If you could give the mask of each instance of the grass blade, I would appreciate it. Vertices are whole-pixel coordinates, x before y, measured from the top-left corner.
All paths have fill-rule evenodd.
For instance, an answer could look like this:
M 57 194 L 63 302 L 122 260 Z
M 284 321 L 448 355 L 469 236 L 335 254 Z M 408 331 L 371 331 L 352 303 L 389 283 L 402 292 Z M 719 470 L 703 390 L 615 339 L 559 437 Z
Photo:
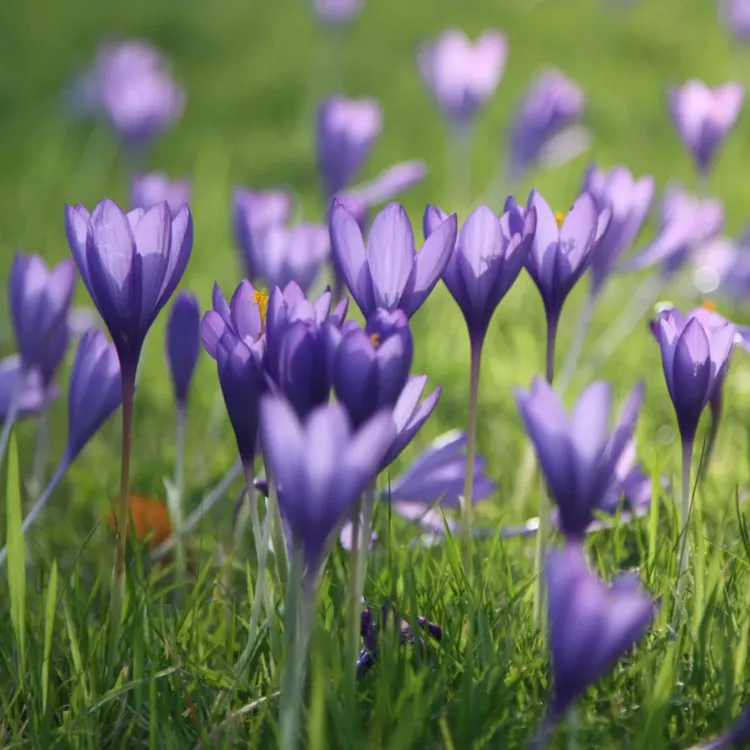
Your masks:
M 6 496 L 7 546 L 8 551 L 7 566 L 9 587 L 11 620 L 18 652 L 19 665 L 19 676 L 22 688 L 25 684 L 26 629 L 26 576 L 24 543 L 22 531 L 22 518 L 21 495 L 16 436 L 12 432 L 9 444 L 8 453 Z
M 57 581 L 58 575 L 57 562 L 53 561 L 48 585 L 45 612 L 44 650 L 41 675 L 42 691 L 42 700 L 43 712 L 46 713 L 48 703 L 49 687 L 49 672 L 51 656 L 52 639 L 56 612 L 57 592 Z

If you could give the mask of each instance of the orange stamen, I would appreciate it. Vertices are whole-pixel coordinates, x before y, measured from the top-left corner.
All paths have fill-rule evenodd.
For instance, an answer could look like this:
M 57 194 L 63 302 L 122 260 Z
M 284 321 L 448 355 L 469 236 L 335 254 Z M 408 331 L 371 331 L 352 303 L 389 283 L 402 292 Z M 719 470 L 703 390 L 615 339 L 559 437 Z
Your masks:
M 251 297 L 251 300 L 258 306 L 261 322 L 261 333 L 264 331 L 269 301 L 269 298 L 266 287 L 255 291 Z
M 557 211 L 554 215 L 559 230 L 561 228 L 563 224 L 566 217 L 564 213 Z

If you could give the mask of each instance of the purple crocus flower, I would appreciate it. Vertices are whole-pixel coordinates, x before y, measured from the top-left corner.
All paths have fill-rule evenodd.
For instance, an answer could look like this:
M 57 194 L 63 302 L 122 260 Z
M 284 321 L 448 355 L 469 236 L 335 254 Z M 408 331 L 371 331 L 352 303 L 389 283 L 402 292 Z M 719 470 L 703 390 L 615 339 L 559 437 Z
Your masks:
M 688 750 L 739 750 L 746 747 L 750 741 L 750 707 L 746 707 L 742 714 L 728 731 L 712 740 L 693 746 Z
M 554 685 L 548 723 L 553 725 L 562 718 L 575 699 L 600 678 L 634 645 L 641 639 L 652 622 L 656 612 L 656 604 L 639 586 L 638 580 L 634 576 L 627 574 L 621 576 L 609 587 L 590 571 L 581 546 L 571 542 L 561 549 L 550 551 L 547 558 L 546 573 L 549 591 L 549 638 Z
M 350 515 L 366 486 L 375 479 L 378 467 L 394 437 L 394 427 L 389 411 L 380 412 L 358 430 L 353 431 L 343 405 L 331 403 L 316 408 L 301 422 L 292 406 L 283 397 L 265 396 L 261 403 L 261 432 L 265 458 L 278 485 L 280 509 L 291 531 L 294 546 L 303 550 L 308 582 L 314 580 L 323 560 L 329 541 L 345 518 Z
M 665 191 L 660 208 L 659 231 L 655 239 L 621 265 L 623 271 L 642 270 L 661 263 L 664 274 L 671 274 L 678 270 L 692 254 L 697 253 L 722 230 L 724 223 L 724 210 L 722 202 L 714 198 L 702 198 L 688 194 L 680 183 L 671 182 Z
M 331 361 L 331 381 L 338 401 L 345 406 L 354 427 L 358 427 L 383 408 L 394 407 L 406 383 L 412 363 L 413 351 L 413 342 L 406 315 L 400 310 L 391 311 L 377 310 L 370 318 L 365 329 L 354 324 L 341 331 L 333 325 L 327 328 Z
M 480 206 L 468 216 L 458 236 L 455 249 L 444 269 L 443 280 L 465 318 L 472 344 L 481 347 L 496 309 L 515 281 L 527 261 L 536 228 L 536 212 L 533 208 L 525 215 L 515 206 L 510 206 L 508 211 L 498 218 L 487 206 Z M 449 217 L 439 208 L 428 206 L 424 218 L 424 230 L 426 239 Z
M 0 423 L 5 423 L 15 410 L 15 420 L 23 419 L 41 414 L 57 397 L 59 393 L 58 387 L 53 384 L 45 385 L 39 371 L 35 370 L 27 371 L 23 366 L 19 355 L 13 355 L 0 360 Z
M 313 0 L 313 6 L 316 16 L 322 23 L 332 26 L 342 26 L 352 21 L 360 12 L 364 5 L 364 0 Z
M 737 41 L 744 43 L 750 41 L 750 2 L 747 0 L 720 0 L 719 5 L 720 15 L 725 25 L 733 35 Z
M 319 106 L 317 117 L 317 163 L 326 195 L 331 199 L 350 185 L 360 171 L 382 129 L 382 114 L 380 106 L 377 101 L 370 99 L 353 100 L 340 97 L 325 99 Z
M 678 424 L 683 440 L 692 443 L 704 408 L 721 383 L 729 363 L 736 332 L 735 326 L 727 321 L 722 325 L 705 327 L 698 316 L 682 318 L 669 309 L 658 316 L 654 332 L 660 346 L 663 366 L 668 389 L 676 413 Z
M 608 210 L 611 215 L 610 223 L 592 254 L 591 263 L 592 296 L 598 295 L 621 255 L 627 251 L 640 233 L 646 220 L 654 198 L 655 182 L 652 176 L 645 176 L 636 180 L 625 166 L 616 167 L 607 172 L 599 169 L 592 165 L 586 172 L 583 189 L 594 197 L 599 213 Z
M 147 174 L 134 175 L 131 184 L 131 205 L 133 209 L 139 208 L 147 211 L 165 201 L 168 205 L 172 218 L 176 217 L 182 207 L 190 202 L 192 187 L 188 179 L 172 180 L 163 172 L 154 172 Z
M 394 439 L 385 456 L 379 470 L 384 471 L 401 453 L 408 445 L 434 410 L 441 392 L 441 387 L 437 388 L 420 402 L 428 379 L 428 375 L 414 375 L 409 377 L 400 395 L 392 412 L 392 417 L 396 430 Z
M 176 297 L 171 309 L 167 325 L 166 346 L 167 360 L 178 405 L 182 408 L 186 406 L 190 385 L 198 359 L 200 348 L 200 330 L 201 320 L 199 304 L 194 294 L 183 290 Z
M 680 87 L 670 87 L 668 94 L 671 115 L 681 140 L 691 155 L 699 172 L 706 174 L 714 162 L 718 150 L 735 124 L 740 112 L 744 99 L 744 88 L 740 83 L 732 82 L 713 88 L 698 80 L 691 80 Z
M 542 157 L 553 141 L 568 136 L 569 143 L 563 145 L 564 155 L 560 158 L 565 161 L 580 151 L 580 138 L 571 138 L 575 131 L 574 125 L 582 116 L 585 100 L 582 90 L 559 70 L 552 69 L 544 71 L 533 81 L 525 94 L 513 120 L 510 142 L 509 166 L 512 176 L 517 179 Z
M 471 123 L 479 110 L 493 95 L 502 77 L 507 57 L 507 40 L 505 34 L 498 30 L 486 30 L 473 44 L 463 32 L 457 29 L 447 29 L 433 41 L 420 46 L 417 53 L 418 64 L 422 77 L 443 113 L 459 127 L 464 127 Z
M 250 282 L 244 280 L 237 287 L 229 303 L 225 299 L 218 284 L 214 284 L 212 299 L 212 309 L 204 314 L 201 325 L 201 338 L 204 348 L 212 359 L 216 360 L 218 356 L 218 345 L 223 336 L 228 333 L 251 347 L 257 343 L 263 333 L 268 302 L 268 298 L 263 290 L 255 290 Z
M 566 537 L 573 539 L 581 537 L 593 519 L 594 510 L 600 507 L 615 479 L 615 472 L 618 462 L 633 436 L 643 395 L 643 387 L 640 383 L 631 393 L 622 411 L 619 422 L 610 435 L 611 390 L 607 383 L 595 382 L 584 390 L 577 402 L 569 419 L 561 402 L 549 383 L 538 377 L 533 380 L 531 391 L 516 389 L 516 400 L 528 433 L 536 452 L 551 495 L 559 510 L 561 528 Z
M 66 206 L 66 232 L 69 244 L 83 281 L 110 333 L 117 348 L 124 378 L 133 378 L 145 337 L 153 322 L 178 285 L 191 254 L 193 239 L 193 224 L 189 208 L 184 206 L 175 218 L 171 219 L 167 203 L 162 203 L 146 212 L 138 208 L 126 214 L 112 201 L 105 199 L 97 205 L 92 215 L 83 205 Z
M 50 383 L 64 355 L 68 342 L 68 319 L 75 283 L 75 267 L 71 260 L 63 261 L 50 271 L 39 256 L 16 253 L 11 270 L 9 284 L 10 314 L 21 362 L 26 370 L 39 369 L 45 382 Z
M 410 317 L 419 309 L 441 277 L 452 253 L 456 238 L 456 218 L 453 214 L 431 234 L 420 251 L 416 252 L 413 232 L 408 216 L 401 205 L 392 203 L 376 216 L 369 234 L 366 249 L 361 231 L 355 219 L 339 202 L 333 208 L 330 221 L 332 249 L 338 268 L 353 298 L 366 318 L 380 308 L 390 310 L 401 309 Z

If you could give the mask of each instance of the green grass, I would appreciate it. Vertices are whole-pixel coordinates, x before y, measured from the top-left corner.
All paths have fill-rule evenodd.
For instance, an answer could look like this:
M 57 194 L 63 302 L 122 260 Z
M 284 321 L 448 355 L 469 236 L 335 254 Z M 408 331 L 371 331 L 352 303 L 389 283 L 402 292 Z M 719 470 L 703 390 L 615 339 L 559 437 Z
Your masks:
M 195 248 L 184 283 L 206 306 L 215 279 L 229 292 L 239 278 L 227 212 L 233 185 L 287 186 L 297 194 L 305 218 L 321 214 L 312 150 L 311 105 L 327 85 L 331 54 L 321 48 L 304 0 L 137 0 L 126 4 L 9 0 L 0 25 L 0 271 L 4 280 L 17 247 L 56 260 L 66 256 L 62 203 L 127 199 L 127 169 L 106 129 L 70 121 L 59 96 L 74 69 L 88 65 L 102 36 L 144 35 L 171 55 L 189 94 L 185 118 L 153 149 L 148 166 L 194 178 Z M 181 598 L 170 586 L 169 571 L 131 564 L 121 650 L 123 669 L 113 681 L 104 671 L 112 534 L 102 522 L 118 489 L 118 420 L 112 420 L 76 463 L 43 516 L 11 558 L 0 583 L 0 746 L 17 748 L 232 747 L 275 748 L 283 621 L 265 622 L 247 670 L 235 677 L 233 667 L 245 645 L 255 572 L 251 538 L 240 552 L 230 591 L 221 591 L 213 541 L 229 537 L 231 498 L 219 505 L 193 538 L 194 582 Z M 750 81 L 750 60 L 720 29 L 714 5 L 703 0 L 649 0 L 620 15 L 596 0 L 541 2 L 498 0 L 370 0 L 335 72 L 345 94 L 377 96 L 385 107 L 385 133 L 366 169 L 366 178 L 397 159 L 425 158 L 430 178 L 404 199 L 417 227 L 427 201 L 466 215 L 467 205 L 451 205 L 446 129 L 421 84 L 412 58 L 415 43 L 452 24 L 472 33 L 495 24 L 509 33 L 510 57 L 504 81 L 478 126 L 472 166 L 472 197 L 479 196 L 499 167 L 509 116 L 521 90 L 540 66 L 559 65 L 586 90 L 588 123 L 596 139 L 590 155 L 606 167 L 625 162 L 636 174 L 653 173 L 662 187 L 671 176 L 695 186 L 690 165 L 667 119 L 665 86 L 695 76 L 717 84 L 731 77 Z M 428 648 L 433 667 L 413 649 L 386 648 L 380 665 L 359 685 L 356 713 L 350 712 L 344 673 L 347 560 L 335 549 L 322 580 L 316 615 L 305 718 L 305 741 L 316 748 L 504 748 L 525 746 L 543 717 L 549 684 L 546 644 L 532 624 L 533 542 L 481 542 L 475 550 L 480 577 L 474 592 L 467 590 L 451 545 L 436 549 L 409 546 L 414 530 L 380 509 L 377 521 L 383 543 L 370 559 L 366 594 L 375 605 L 391 596 L 405 615 L 422 614 L 444 626 L 444 643 Z M 647 749 L 685 747 L 729 724 L 748 695 L 749 547 L 734 500 L 747 484 L 750 365 L 738 351 L 727 386 L 725 420 L 710 478 L 699 494 L 704 515 L 695 540 L 703 565 L 684 626 L 672 637 L 668 628 L 674 598 L 676 528 L 671 493 L 662 493 L 649 520 L 592 537 L 588 551 L 604 576 L 637 567 L 650 591 L 662 600 L 662 612 L 646 640 L 582 700 L 576 721 L 562 726 L 554 746 Z M 479 512 L 485 526 L 536 515 L 536 491 L 523 506 L 511 500 L 525 441 L 511 391 L 542 370 L 544 321 L 537 293 L 524 277 L 501 306 L 490 331 L 483 366 L 479 447 L 501 489 Z M 466 423 L 469 348 L 461 318 L 445 290 L 439 288 L 414 320 L 415 372 L 429 372 L 431 384 L 443 386 L 442 402 L 400 467 L 434 436 Z M 596 375 L 610 381 L 621 400 L 640 377 L 647 381 L 647 400 L 638 431 L 639 456 L 654 476 L 678 477 L 679 448 L 658 351 L 643 323 Z M 163 318 L 150 335 L 136 409 L 133 489 L 160 498 L 173 465 L 173 403 L 162 351 Z M 212 361 L 203 356 L 191 396 L 187 472 L 189 508 L 235 461 L 235 444 L 222 408 Z M 730 233 L 743 226 L 750 194 L 744 168 L 750 159 L 750 125 L 745 115 L 720 158 L 710 189 L 725 201 Z M 522 198 L 533 183 L 558 207 L 569 205 L 578 187 L 585 157 L 517 187 Z M 584 358 L 594 355 L 592 344 L 644 280 L 628 276 L 613 281 L 597 314 Z M 14 451 L 4 460 L 9 482 L 0 522 L 3 539 L 14 539 L 19 503 Z M 65 443 L 65 399 L 54 406 L 50 467 Z M 21 476 L 27 476 L 33 455 L 33 424 L 17 429 Z M 580 289 L 566 306 L 559 350 L 563 358 L 582 296 Z M 8 326 L 2 326 L 5 351 L 12 347 Z M 570 396 L 590 377 L 579 375 Z M 76 301 L 87 302 L 81 284 Z

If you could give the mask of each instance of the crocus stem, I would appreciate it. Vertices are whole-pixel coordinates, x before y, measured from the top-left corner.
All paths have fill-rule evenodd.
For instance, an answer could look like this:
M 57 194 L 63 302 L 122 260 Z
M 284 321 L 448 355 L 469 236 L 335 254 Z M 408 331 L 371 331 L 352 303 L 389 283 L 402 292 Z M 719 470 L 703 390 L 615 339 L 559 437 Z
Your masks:
M 546 621 L 545 615 L 546 609 L 546 577 L 544 568 L 546 560 L 548 527 L 547 514 L 547 488 L 542 478 L 540 484 L 539 517 L 539 525 L 536 539 L 535 562 L 534 613 L 536 627 L 541 631 L 545 629 Z M 554 369 L 556 342 L 559 317 L 555 315 L 548 315 L 546 354 L 546 379 L 552 385 L 554 377 Z
M 19 412 L 21 396 L 25 375 L 22 371 L 19 375 L 18 381 L 14 387 L 11 397 L 8 411 L 0 435 L 0 468 L 2 467 L 3 461 L 7 447 L 11 431 L 14 425 Z
M 685 592 L 686 580 L 690 557 L 690 546 L 689 525 L 691 506 L 691 473 L 694 438 L 688 437 L 683 439 L 682 448 L 682 470 L 680 523 L 681 529 L 682 543 L 679 547 L 678 588 L 678 600 L 682 600 Z
M 303 701 L 305 666 L 314 599 L 314 587 L 311 581 L 303 580 L 303 562 L 300 550 L 295 550 L 293 557 L 284 615 L 287 646 L 287 658 L 284 665 L 281 681 L 280 712 L 279 717 L 281 735 L 280 750 L 296 750 L 299 742 L 301 708 Z
M 278 491 L 266 465 L 266 473 L 268 485 L 267 511 L 271 524 L 271 532 L 278 579 L 282 590 L 287 586 L 289 579 L 289 562 L 287 548 L 278 498 Z
M 358 601 L 361 601 L 364 593 L 367 570 L 367 566 L 371 535 L 372 518 L 374 509 L 376 490 L 374 482 L 367 489 L 363 498 L 361 526 L 359 534 L 360 537 L 358 545 L 359 551 L 357 573 L 357 595 Z M 359 616 L 356 621 L 359 623 Z
M 184 470 L 184 461 L 186 430 L 186 409 L 183 403 L 177 406 L 176 420 L 174 481 L 171 491 L 167 493 L 171 520 L 172 529 L 181 529 L 183 525 Z M 187 567 L 186 562 L 185 549 L 182 536 L 177 535 L 175 545 L 176 570 L 178 582 L 183 585 L 186 580 Z
M 41 512 L 70 465 L 70 462 L 66 454 L 60 462 L 48 484 L 41 493 L 22 523 L 22 534 L 25 533 L 34 522 Z M 7 548 L 5 545 L 0 551 L 0 566 L 4 565 L 7 555 Z
M 361 515 L 362 503 L 358 503 L 354 511 L 354 516 L 352 520 L 352 544 L 350 553 L 346 629 L 347 637 L 345 674 L 346 678 L 345 689 L 347 698 L 350 702 L 349 717 L 353 721 L 356 704 L 356 672 L 360 633 L 359 627 L 360 617 L 361 595 L 358 588 L 359 580 L 359 565 L 362 534 L 362 523 Z
M 575 338 L 568 352 L 562 371 L 557 381 L 558 391 L 561 397 L 564 395 L 572 380 L 582 352 L 584 342 L 589 330 L 593 313 L 596 303 L 596 298 L 592 293 L 587 298 L 581 310 L 581 313 L 577 324 Z
M 482 340 L 472 340 L 470 354 L 470 380 L 467 437 L 466 469 L 463 495 L 461 499 L 462 541 L 462 553 L 464 573 L 470 580 L 472 576 L 471 568 L 472 564 L 471 545 L 472 502 L 475 458 L 476 452 L 476 442 L 478 402 L 482 351 Z
M 181 528 L 173 530 L 172 535 L 148 555 L 150 560 L 154 561 L 162 558 L 174 548 L 179 537 L 183 536 L 193 530 L 212 508 L 226 493 L 231 485 L 242 472 L 242 463 L 238 460 L 201 501 L 199 505 L 190 515 Z
M 714 394 L 709 402 L 710 408 L 711 421 L 705 449 L 704 455 L 699 468 L 699 475 L 697 481 L 700 482 L 704 480 L 709 468 L 715 446 L 723 410 L 723 382 L 717 382 Z
M 122 366 L 122 428 L 121 481 L 120 492 L 115 507 L 115 550 L 111 591 L 108 657 L 108 666 L 111 671 L 116 662 L 120 628 L 122 619 L 125 588 L 125 560 L 130 511 L 129 507 L 131 448 L 132 441 L 135 385 L 135 369 Z
M 49 425 L 48 414 L 45 410 L 40 416 L 37 422 L 36 428 L 34 454 L 30 486 L 31 494 L 34 497 L 38 497 L 43 485 L 46 454 L 48 438 L 48 429 Z

